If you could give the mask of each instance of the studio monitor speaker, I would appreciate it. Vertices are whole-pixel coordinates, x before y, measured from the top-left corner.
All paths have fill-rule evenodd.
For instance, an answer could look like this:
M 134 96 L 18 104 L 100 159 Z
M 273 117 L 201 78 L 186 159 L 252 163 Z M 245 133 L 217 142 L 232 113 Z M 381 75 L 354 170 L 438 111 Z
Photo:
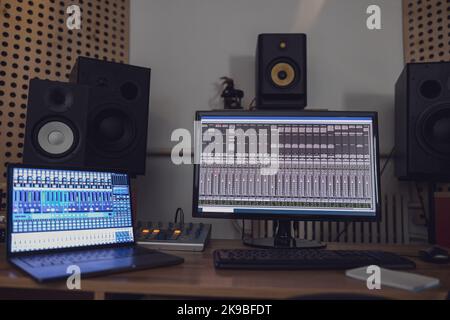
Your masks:
M 86 141 L 84 135 L 86 131 L 86 122 L 85 118 L 87 113 L 89 90 L 88 86 L 80 86 L 59 82 L 35 79 L 30 81 L 26 127 L 24 150 L 24 162 L 28 164 L 35 164 L 40 165 L 44 164 L 55 165 L 61 164 L 66 165 L 83 166 L 84 162 Z
M 150 69 L 123 64 L 92 59 L 83 57 L 79 57 L 71 74 L 71 82 L 91 86 L 87 122 L 87 142 L 86 165 L 92 167 L 103 167 L 124 169 L 133 174 L 144 174 L 146 161 L 148 118 L 149 111 Z
M 396 174 L 400 179 L 409 180 L 421 180 L 445 182 L 450 180 L 450 63 L 444 62 L 436 63 L 413 63 L 406 65 L 396 85 Z
M 307 65 L 306 34 L 261 34 L 258 38 L 256 57 L 256 100 L 257 108 L 262 109 L 304 109 L 307 104 Z

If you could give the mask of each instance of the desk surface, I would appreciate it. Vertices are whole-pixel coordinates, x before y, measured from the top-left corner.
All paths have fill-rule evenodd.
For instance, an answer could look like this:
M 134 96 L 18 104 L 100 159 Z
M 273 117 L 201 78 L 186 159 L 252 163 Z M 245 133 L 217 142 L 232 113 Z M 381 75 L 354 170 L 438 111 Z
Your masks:
M 185 258 L 185 263 L 177 266 L 118 274 L 82 280 L 82 290 L 94 293 L 94 297 L 101 299 L 105 297 L 105 293 L 143 294 L 155 296 L 177 297 L 242 298 L 273 299 L 284 299 L 301 296 L 329 293 L 353 293 L 368 294 L 397 299 L 445 299 L 450 289 L 450 265 L 443 266 L 428 264 L 412 258 L 417 264 L 417 269 L 411 272 L 435 277 L 441 279 L 441 287 L 421 293 L 414 293 L 385 287 L 378 291 L 368 291 L 365 282 L 354 280 L 345 276 L 343 271 L 248 271 L 216 270 L 213 265 L 212 255 L 213 249 L 224 248 L 242 248 L 241 241 L 213 240 L 206 251 L 201 253 L 183 252 L 171 252 Z M 5 247 L 0 248 L 0 288 L 9 289 L 67 290 L 64 282 L 48 284 L 38 284 L 18 270 L 7 263 L 5 256 Z M 340 244 L 329 244 L 328 249 L 366 249 L 390 251 L 409 256 L 416 256 L 423 247 L 417 246 L 344 245 Z

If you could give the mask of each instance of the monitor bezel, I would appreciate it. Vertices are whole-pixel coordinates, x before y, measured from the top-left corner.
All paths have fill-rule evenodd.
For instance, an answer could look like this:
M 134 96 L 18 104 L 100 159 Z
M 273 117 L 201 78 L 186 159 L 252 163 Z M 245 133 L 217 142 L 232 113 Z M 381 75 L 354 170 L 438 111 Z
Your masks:
M 131 186 L 131 179 L 130 175 L 126 170 L 114 169 L 109 169 L 89 167 L 63 166 L 56 165 L 54 166 L 46 165 L 12 164 L 8 164 L 7 167 L 7 234 L 6 239 L 7 257 L 25 256 L 53 252 L 69 252 L 78 250 L 125 247 L 136 244 L 136 236 L 134 231 L 135 221 L 134 211 Z M 12 230 L 12 190 L 13 178 L 12 171 L 17 168 L 29 169 L 66 170 L 85 172 L 101 172 L 123 174 L 127 175 L 127 182 L 130 189 L 130 201 L 131 217 L 133 233 L 133 241 L 121 243 L 91 245 L 75 247 L 61 248 L 51 248 L 40 250 L 35 250 L 15 252 L 11 252 Z
M 241 214 L 221 212 L 207 213 L 198 210 L 199 171 L 200 165 L 194 163 L 192 214 L 194 218 L 221 219 L 234 219 L 296 221 L 316 221 L 345 222 L 381 222 L 381 186 L 380 163 L 378 120 L 378 113 L 367 111 L 311 111 L 307 110 L 291 111 L 250 111 L 246 110 L 238 111 L 230 111 L 224 110 L 222 111 L 196 111 L 195 121 L 200 121 L 203 116 L 247 116 L 251 117 L 266 116 L 291 117 L 321 117 L 325 116 L 332 117 L 367 117 L 372 119 L 373 123 L 373 135 L 375 139 L 375 150 L 376 154 L 375 159 L 376 190 L 377 188 L 376 197 L 375 215 L 370 215 L 352 216 L 335 214 L 325 215 L 303 214 L 288 215 L 290 214 L 266 214 L 262 213 L 248 214 Z M 194 146 L 197 144 L 195 140 Z

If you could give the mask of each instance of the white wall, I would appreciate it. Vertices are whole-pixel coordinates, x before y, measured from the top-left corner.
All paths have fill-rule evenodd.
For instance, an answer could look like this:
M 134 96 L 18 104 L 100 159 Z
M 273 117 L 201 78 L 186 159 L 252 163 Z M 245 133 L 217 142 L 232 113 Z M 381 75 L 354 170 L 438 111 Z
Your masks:
M 381 150 L 387 154 L 393 145 L 393 108 L 394 84 L 403 67 L 401 0 L 188 0 L 131 0 L 131 64 L 152 67 L 151 99 L 149 133 L 149 150 L 170 149 L 173 145 L 170 140 L 171 132 L 177 128 L 191 128 L 195 111 L 220 107 L 219 77 L 227 75 L 234 78 L 238 87 L 246 92 L 245 104 L 250 103 L 254 95 L 254 55 L 257 35 L 261 33 L 282 32 L 303 32 L 308 34 L 308 100 L 311 107 L 341 110 L 378 110 L 380 114 Z M 192 168 L 188 166 L 175 167 L 168 158 L 149 158 L 146 176 L 138 179 L 139 218 L 170 220 L 178 206 L 183 207 L 190 218 L 191 212 Z M 382 31 L 369 31 L 366 27 L 366 9 L 371 4 L 378 4 L 382 8 Z M 216 221 L 214 231 L 214 237 L 236 237 L 230 221 Z

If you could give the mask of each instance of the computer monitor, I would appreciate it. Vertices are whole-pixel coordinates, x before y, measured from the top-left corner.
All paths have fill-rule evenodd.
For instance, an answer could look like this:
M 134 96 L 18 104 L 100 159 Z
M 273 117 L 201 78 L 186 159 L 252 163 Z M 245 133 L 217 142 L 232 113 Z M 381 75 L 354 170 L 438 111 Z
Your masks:
M 134 243 L 129 177 L 126 173 L 92 170 L 60 169 L 52 169 L 33 167 L 22 165 L 10 165 L 8 169 L 9 188 L 8 193 L 8 203 L 10 215 L 7 222 L 11 231 L 8 235 L 8 253 L 31 252 L 58 249 L 92 246 L 101 246 Z
M 193 216 L 209 218 L 252 219 L 277 220 L 280 226 L 275 239 L 262 240 L 256 239 L 247 244 L 272 246 L 278 243 L 288 246 L 321 247 L 320 243 L 307 243 L 292 239 L 290 221 L 307 220 L 340 221 L 377 221 L 380 217 L 380 186 L 377 114 L 373 112 L 331 112 L 327 111 L 269 112 L 197 112 L 196 125 L 193 206 Z

